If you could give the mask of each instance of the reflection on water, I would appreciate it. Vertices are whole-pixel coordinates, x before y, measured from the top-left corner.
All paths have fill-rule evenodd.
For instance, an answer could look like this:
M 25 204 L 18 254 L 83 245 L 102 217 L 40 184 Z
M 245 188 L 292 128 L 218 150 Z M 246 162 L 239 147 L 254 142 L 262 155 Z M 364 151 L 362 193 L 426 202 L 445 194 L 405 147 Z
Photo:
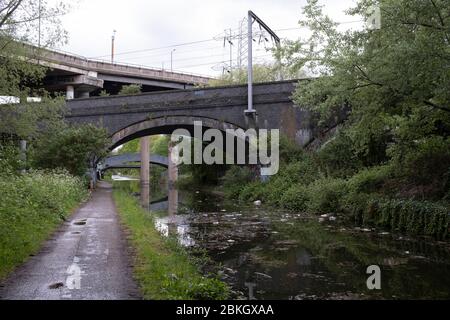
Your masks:
M 111 177 L 113 181 L 138 181 L 140 180 L 135 178 L 119 175 L 112 175 Z
M 177 238 L 180 244 L 186 247 L 190 247 L 194 245 L 195 241 L 191 238 L 190 233 L 189 223 L 187 221 L 186 217 L 182 216 L 169 216 L 167 217 L 159 218 L 155 219 L 155 227 L 163 236 L 168 237 L 169 235 Z
M 167 218 L 159 218 L 161 219 L 156 219 L 155 224 L 156 229 L 164 236 L 167 237 L 169 236 L 169 223 Z
M 248 298 L 249 292 L 257 299 L 403 299 L 431 298 L 448 299 L 450 295 L 450 246 L 448 242 L 439 242 L 392 234 L 373 229 L 369 230 L 342 224 L 340 220 L 319 222 L 317 218 L 298 213 L 291 213 L 227 202 L 216 196 L 202 192 L 178 192 L 173 188 L 158 210 L 165 206 L 166 213 L 155 221 L 156 226 L 164 236 L 174 236 L 182 246 L 206 249 L 216 266 L 221 265 L 219 273 L 221 278 L 233 287 L 237 297 Z M 366 284 L 367 277 L 366 270 L 368 265 L 380 265 L 382 290 L 368 290 Z M 153 203 L 150 208 L 154 210 L 158 203 Z
M 180 244 L 184 246 L 189 247 L 194 246 L 195 242 L 190 235 L 190 230 L 189 225 L 185 216 L 170 215 L 162 218 L 155 218 L 155 226 L 158 231 L 163 235 L 167 237 L 170 236 L 176 237 Z
M 190 235 L 190 226 L 186 215 L 177 215 L 178 205 L 178 190 L 170 187 L 167 197 L 158 201 L 151 203 L 150 208 L 151 211 L 167 211 L 167 215 L 163 217 L 155 219 L 155 227 L 161 234 L 167 237 L 172 236 L 176 238 L 181 245 L 188 247 L 194 246 L 195 242 Z

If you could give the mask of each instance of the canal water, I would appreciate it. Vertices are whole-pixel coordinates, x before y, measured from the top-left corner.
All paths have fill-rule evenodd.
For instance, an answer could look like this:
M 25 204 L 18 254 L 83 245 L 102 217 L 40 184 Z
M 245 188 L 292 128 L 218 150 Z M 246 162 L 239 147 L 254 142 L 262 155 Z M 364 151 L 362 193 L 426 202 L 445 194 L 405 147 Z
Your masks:
M 416 299 L 450 299 L 450 243 L 389 233 L 381 230 L 361 228 L 343 223 L 338 215 L 322 217 L 271 209 L 266 207 L 227 201 L 215 194 L 198 190 L 180 192 L 174 189 L 166 196 L 151 202 L 150 210 L 156 212 L 155 227 L 165 236 L 175 237 L 181 245 L 191 249 L 193 253 L 201 249 L 207 252 L 212 270 L 233 289 L 233 298 L 242 299 Z M 372 265 L 380 266 L 381 289 L 369 290 L 367 286 L 367 268 Z

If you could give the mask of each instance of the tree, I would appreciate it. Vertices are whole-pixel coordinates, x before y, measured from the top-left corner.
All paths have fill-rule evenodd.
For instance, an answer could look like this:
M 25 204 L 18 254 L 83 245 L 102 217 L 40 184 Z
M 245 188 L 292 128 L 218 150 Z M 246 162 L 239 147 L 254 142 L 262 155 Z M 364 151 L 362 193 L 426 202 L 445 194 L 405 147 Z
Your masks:
M 99 128 L 93 125 L 85 125 L 73 127 L 64 125 L 57 128 L 54 127 L 41 133 L 41 136 L 37 139 L 33 145 L 32 156 L 33 167 L 46 169 L 63 168 L 67 170 L 74 175 L 83 176 L 90 167 L 100 158 L 104 157 L 107 153 L 106 147 L 109 143 L 108 134 L 104 128 Z M 54 134 L 56 129 L 59 134 Z
M 304 10 L 306 18 L 300 25 L 311 28 L 312 34 L 309 39 L 289 43 L 283 50 L 284 56 L 294 68 L 307 66 L 321 77 L 297 91 L 295 96 L 297 101 L 324 115 L 346 103 L 350 105 L 355 116 L 360 119 L 366 114 L 372 111 L 378 114 L 384 113 L 402 115 L 413 111 L 428 110 L 434 113 L 442 111 L 450 113 L 450 74 L 448 70 L 450 63 L 449 39 L 450 35 L 450 16 L 448 12 L 448 2 L 444 0 L 413 1 L 401 0 L 380 0 L 382 24 L 379 30 L 360 30 L 341 33 L 337 31 L 337 24 L 323 14 L 317 0 L 310 0 Z M 361 0 L 355 8 L 348 11 L 349 14 L 366 17 L 370 14 L 370 8 L 377 2 L 369 0 Z
M 6 95 L 20 97 L 25 97 L 31 93 L 30 85 L 36 84 L 41 80 L 45 73 L 45 69 L 30 61 L 36 56 L 38 50 L 30 50 L 30 47 L 24 44 L 35 44 L 40 48 L 44 48 L 66 42 L 66 33 L 61 27 L 59 17 L 67 12 L 69 6 L 62 2 L 50 5 L 46 0 L 37 1 L 33 0 L 0 0 L 0 95 Z
M 15 103 L 7 105 L 0 104 L 0 126 L 2 133 L 7 133 L 28 139 L 33 139 L 37 132 L 38 126 L 45 127 L 47 122 L 61 121 L 63 109 L 63 100 L 50 98 L 44 91 L 35 89 L 45 75 L 46 69 L 33 62 L 38 52 L 30 49 L 29 43 L 39 44 L 42 48 L 65 41 L 65 33 L 60 27 L 58 17 L 66 12 L 67 6 L 62 3 L 56 3 L 50 6 L 47 1 L 21 0 L 1 0 L 0 5 L 0 96 L 18 97 L 20 103 Z M 42 97 L 42 103 L 27 103 L 27 97 L 36 95 Z
M 447 0 L 359 0 L 355 8 L 349 9 L 348 14 L 366 19 L 373 13 L 372 6 L 379 6 L 381 14 L 381 29 L 364 28 L 340 32 L 337 24 L 324 14 L 317 0 L 309 0 L 304 9 L 301 25 L 312 30 L 309 38 L 287 43 L 279 54 L 294 69 L 305 68 L 319 77 L 298 87 L 294 95 L 296 103 L 317 113 L 323 121 L 327 120 L 346 109 L 348 115 L 341 130 L 351 143 L 351 151 L 367 166 L 390 160 L 398 164 L 399 169 L 408 165 L 417 164 L 416 168 L 408 167 L 409 173 L 419 170 L 431 170 L 422 159 L 433 161 L 430 157 L 440 153 L 447 156 L 450 148 L 450 71 L 450 17 Z M 443 179 L 448 179 L 448 166 L 433 167 Z M 412 161 L 411 156 L 418 148 L 427 154 L 421 154 L 420 161 Z M 430 148 L 422 146 L 430 143 L 434 146 Z
M 102 155 L 107 144 L 106 131 L 92 126 L 69 127 L 63 122 L 64 108 L 64 100 L 60 98 L 51 98 L 42 90 L 31 89 L 40 82 L 45 75 L 46 69 L 33 62 L 39 52 L 28 45 L 32 42 L 42 48 L 65 41 L 65 32 L 60 29 L 59 16 L 67 11 L 67 6 L 63 3 L 56 3 L 52 6 L 45 0 L 38 1 L 30 0 L 1 0 L 0 5 L 0 95 L 18 97 L 20 102 L 1 105 L 0 114 L 0 126 L 2 133 L 6 133 L 28 140 L 32 147 L 31 156 L 33 165 L 38 168 L 65 168 L 74 175 L 83 175 L 90 164 L 96 158 Z M 26 97 L 37 94 L 43 99 L 40 103 L 28 103 Z M 9 158 L 17 158 L 17 153 L 10 153 Z M 7 153 L 2 151 L 2 156 Z M 5 146 L 1 149 L 7 150 Z
M 131 85 L 126 85 L 122 87 L 118 94 L 121 95 L 128 95 L 137 94 L 142 92 L 142 85 L 134 84 L 129 84 Z
M 159 135 L 157 136 L 153 136 L 152 135 L 150 145 L 151 143 L 151 153 L 157 155 L 168 156 L 168 149 L 170 138 L 170 136 L 166 135 Z
M 253 78 L 255 83 L 268 82 L 275 81 L 279 80 L 280 74 L 285 80 L 290 79 L 294 79 L 303 78 L 306 74 L 301 70 L 296 70 L 283 66 L 280 72 L 280 67 L 274 64 L 254 64 L 253 67 Z M 217 79 L 210 80 L 209 86 L 217 86 L 237 84 L 242 84 L 247 83 L 248 76 L 247 69 L 235 69 L 230 72 L 224 74 Z
M 298 104 L 320 113 L 323 119 L 344 106 L 350 106 L 351 112 L 350 120 L 355 130 L 361 145 L 367 147 L 368 141 L 367 135 L 380 136 L 389 133 L 399 136 L 406 123 L 415 122 L 416 132 L 408 139 L 414 139 L 436 131 L 439 125 L 448 135 L 450 106 L 450 75 L 448 71 L 450 64 L 449 38 L 450 34 L 450 18 L 447 1 L 437 0 L 419 1 L 405 1 L 383 0 L 378 3 L 381 9 L 381 29 L 338 32 L 336 23 L 322 13 L 321 8 L 316 0 L 310 0 L 304 10 L 305 18 L 301 24 L 311 29 L 312 34 L 308 39 L 288 43 L 282 54 L 289 64 L 295 68 L 307 67 L 320 77 L 316 80 L 304 85 L 297 90 L 294 97 Z M 370 8 L 377 2 L 369 0 L 360 0 L 356 7 L 348 11 L 351 15 L 367 17 L 371 13 Z
M 119 154 L 132 153 L 138 153 L 140 148 L 139 139 L 136 139 L 129 141 L 121 145 L 121 148 L 117 150 Z
M 0 105 L 0 123 L 1 133 L 7 134 L 25 139 L 32 140 L 37 139 L 40 134 L 40 130 L 54 126 L 56 126 L 63 122 L 63 117 L 65 110 L 64 99 L 60 98 L 51 98 L 45 95 L 40 103 L 22 103 L 16 104 Z
M 40 47 L 47 47 L 65 40 L 66 33 L 61 27 L 59 17 L 68 12 L 70 5 L 66 2 L 62 1 L 58 2 L 43 0 L 38 1 L 34 0 L 0 0 L 0 31 L 2 36 L 9 37 L 13 41 L 20 40 L 24 42 L 37 44 Z
M 169 136 L 165 135 L 157 135 L 153 136 L 150 136 L 150 145 L 151 151 L 150 149 L 151 154 L 154 154 L 166 156 L 168 155 L 168 150 Z M 119 154 L 132 153 L 139 153 L 140 146 L 139 139 L 134 139 L 122 145 L 118 152 Z

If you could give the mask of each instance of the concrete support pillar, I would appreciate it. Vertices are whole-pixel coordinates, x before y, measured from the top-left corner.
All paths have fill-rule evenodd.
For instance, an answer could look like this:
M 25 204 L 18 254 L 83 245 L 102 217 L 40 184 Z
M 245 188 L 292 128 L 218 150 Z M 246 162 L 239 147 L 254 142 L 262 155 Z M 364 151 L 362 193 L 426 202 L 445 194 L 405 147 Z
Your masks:
M 66 88 L 66 99 L 69 100 L 74 99 L 75 93 L 74 87 L 70 85 L 69 84 Z
M 175 187 L 174 186 L 174 185 L 178 178 L 178 168 L 174 162 L 172 160 L 172 152 L 173 146 L 171 142 L 169 142 L 168 151 L 168 184 L 169 190 Z
M 178 207 L 178 190 L 174 188 L 169 188 L 168 195 L 168 212 L 169 216 L 175 215 L 177 213 Z
M 172 160 L 172 153 L 173 145 L 171 140 L 168 145 L 168 166 L 167 170 L 168 184 L 168 215 L 173 216 L 177 213 L 178 209 L 178 191 L 175 187 L 175 183 L 178 178 L 178 168 Z M 175 230 L 175 234 L 177 234 L 177 230 Z
M 141 205 L 145 208 L 149 208 L 150 198 L 150 180 L 149 182 L 150 176 L 149 177 L 150 170 L 149 166 L 150 158 L 150 140 L 148 136 L 140 138 L 140 159 L 141 163 L 140 172 L 140 199 Z

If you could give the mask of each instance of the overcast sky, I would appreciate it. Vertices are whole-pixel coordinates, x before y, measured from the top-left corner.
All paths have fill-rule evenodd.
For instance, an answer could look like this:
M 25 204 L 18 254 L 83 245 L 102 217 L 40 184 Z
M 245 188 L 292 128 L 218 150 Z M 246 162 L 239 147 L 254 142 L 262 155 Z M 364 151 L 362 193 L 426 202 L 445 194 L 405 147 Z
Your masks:
M 60 49 L 88 57 L 98 57 L 109 61 L 111 50 L 111 38 L 113 30 L 117 30 L 115 44 L 116 52 L 115 61 L 144 65 L 160 68 L 170 69 L 171 53 L 173 49 L 173 70 L 212 75 L 221 74 L 223 66 L 229 66 L 230 46 L 223 47 L 224 30 L 232 28 L 236 34 L 239 24 L 249 9 L 254 12 L 282 38 L 297 39 L 305 30 L 280 30 L 284 29 L 297 28 L 305 0 L 162 0 L 76 0 L 70 12 L 62 18 L 63 27 L 69 32 L 69 43 Z M 339 22 L 352 21 L 356 18 L 345 16 L 344 11 L 354 4 L 355 0 L 322 0 L 326 13 Z M 261 45 L 254 49 L 257 62 L 270 61 L 270 55 L 265 51 L 264 46 Z M 233 43 L 233 64 L 236 64 L 237 46 L 237 39 Z M 180 44 L 198 41 L 204 41 L 186 46 Z M 129 55 L 129 51 L 139 51 Z

